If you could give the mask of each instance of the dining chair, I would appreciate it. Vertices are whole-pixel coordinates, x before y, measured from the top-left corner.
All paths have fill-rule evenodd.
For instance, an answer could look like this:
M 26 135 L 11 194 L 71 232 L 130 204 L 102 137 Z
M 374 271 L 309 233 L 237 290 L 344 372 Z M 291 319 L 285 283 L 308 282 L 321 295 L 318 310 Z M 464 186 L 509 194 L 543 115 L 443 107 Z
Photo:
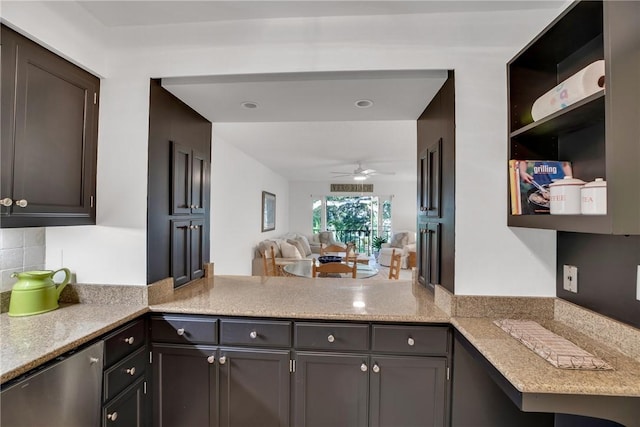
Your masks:
M 318 274 L 329 274 L 350 273 L 352 274 L 352 278 L 356 278 L 357 269 L 357 265 L 355 262 L 351 264 L 344 263 L 340 262 L 332 262 L 318 265 L 314 262 L 312 266 L 312 277 L 318 277 Z
M 263 261 L 263 270 L 265 276 L 279 276 L 278 271 L 275 260 L 275 254 L 273 246 L 269 247 L 270 253 L 270 257 L 266 257 L 266 251 L 264 251 L 262 255 Z
M 321 246 L 320 251 L 321 255 L 323 255 L 327 253 L 335 253 L 346 252 L 346 248 L 345 246 L 337 245 L 333 244 L 335 245 Z
M 398 252 L 396 255 L 396 250 L 394 249 L 391 256 L 391 260 L 389 268 L 389 274 L 388 278 L 398 280 L 399 278 L 400 271 L 402 260 L 402 252 Z

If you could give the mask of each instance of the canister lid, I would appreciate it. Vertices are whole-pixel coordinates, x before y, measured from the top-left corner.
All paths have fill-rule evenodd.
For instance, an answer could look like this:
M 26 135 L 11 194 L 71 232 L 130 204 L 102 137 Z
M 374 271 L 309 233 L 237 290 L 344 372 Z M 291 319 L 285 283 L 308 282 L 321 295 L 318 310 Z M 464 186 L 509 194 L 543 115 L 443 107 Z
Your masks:
M 606 187 L 607 185 L 606 181 L 602 178 L 595 178 L 595 180 L 591 182 L 585 184 L 584 187 L 589 188 Z
M 576 185 L 583 185 L 586 183 L 585 182 L 579 179 L 574 178 L 571 176 L 565 176 L 562 180 L 558 180 L 553 182 L 554 183 L 549 184 L 550 187 L 555 186 Z

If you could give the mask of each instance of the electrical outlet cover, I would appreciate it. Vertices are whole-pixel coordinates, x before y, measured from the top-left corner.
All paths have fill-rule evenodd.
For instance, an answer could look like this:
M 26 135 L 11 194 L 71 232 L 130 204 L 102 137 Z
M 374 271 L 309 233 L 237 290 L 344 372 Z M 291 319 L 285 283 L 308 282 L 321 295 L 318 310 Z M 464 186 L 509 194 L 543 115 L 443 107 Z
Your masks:
M 577 293 L 577 267 L 570 265 L 563 265 L 563 288 L 568 291 L 572 292 Z

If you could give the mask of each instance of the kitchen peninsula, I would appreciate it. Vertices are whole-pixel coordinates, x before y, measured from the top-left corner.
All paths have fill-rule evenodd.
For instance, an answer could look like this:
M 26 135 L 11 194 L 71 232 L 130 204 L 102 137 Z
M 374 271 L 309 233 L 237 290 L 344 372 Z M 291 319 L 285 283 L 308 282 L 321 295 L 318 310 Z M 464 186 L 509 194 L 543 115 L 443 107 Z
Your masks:
M 370 325 L 373 329 L 387 326 L 416 327 L 450 327 L 456 339 L 452 350 L 456 352 L 460 342 L 470 343 L 472 352 L 491 369 L 496 370 L 524 411 L 571 412 L 612 419 L 630 426 L 638 425 L 640 390 L 640 355 L 638 348 L 640 334 L 637 330 L 560 300 L 549 298 L 456 297 L 437 287 L 435 295 L 425 288 L 408 281 L 395 282 L 342 279 L 329 281 L 274 277 L 240 276 L 215 276 L 202 279 L 174 290 L 170 278 L 149 286 L 147 295 L 128 305 L 124 301 L 106 304 L 97 298 L 91 303 L 66 304 L 58 310 L 29 318 L 10 318 L 5 312 L 0 316 L 1 370 L 3 382 L 19 377 L 37 366 L 62 354 L 68 350 L 98 338 L 130 320 L 150 312 L 150 317 L 193 315 L 205 319 L 287 321 L 294 325 L 316 322 L 350 325 Z M 587 350 L 605 354 L 615 366 L 613 371 L 561 370 L 553 367 L 493 324 L 493 320 L 507 317 L 532 319 Z M 447 368 L 455 389 L 456 366 L 447 361 Z M 71 289 L 82 295 L 82 289 L 97 287 L 77 285 Z M 89 311 L 93 314 L 89 323 L 85 316 Z M 455 390 L 452 406 L 455 412 Z

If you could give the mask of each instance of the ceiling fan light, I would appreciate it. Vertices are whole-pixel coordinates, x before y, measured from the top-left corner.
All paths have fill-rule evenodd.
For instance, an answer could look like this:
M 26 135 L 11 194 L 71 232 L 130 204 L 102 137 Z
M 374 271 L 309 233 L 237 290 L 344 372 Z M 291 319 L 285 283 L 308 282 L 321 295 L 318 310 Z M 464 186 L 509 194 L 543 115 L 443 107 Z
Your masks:
M 363 181 L 367 179 L 367 176 L 363 175 L 356 175 L 358 176 L 354 176 L 353 179 L 357 181 Z

